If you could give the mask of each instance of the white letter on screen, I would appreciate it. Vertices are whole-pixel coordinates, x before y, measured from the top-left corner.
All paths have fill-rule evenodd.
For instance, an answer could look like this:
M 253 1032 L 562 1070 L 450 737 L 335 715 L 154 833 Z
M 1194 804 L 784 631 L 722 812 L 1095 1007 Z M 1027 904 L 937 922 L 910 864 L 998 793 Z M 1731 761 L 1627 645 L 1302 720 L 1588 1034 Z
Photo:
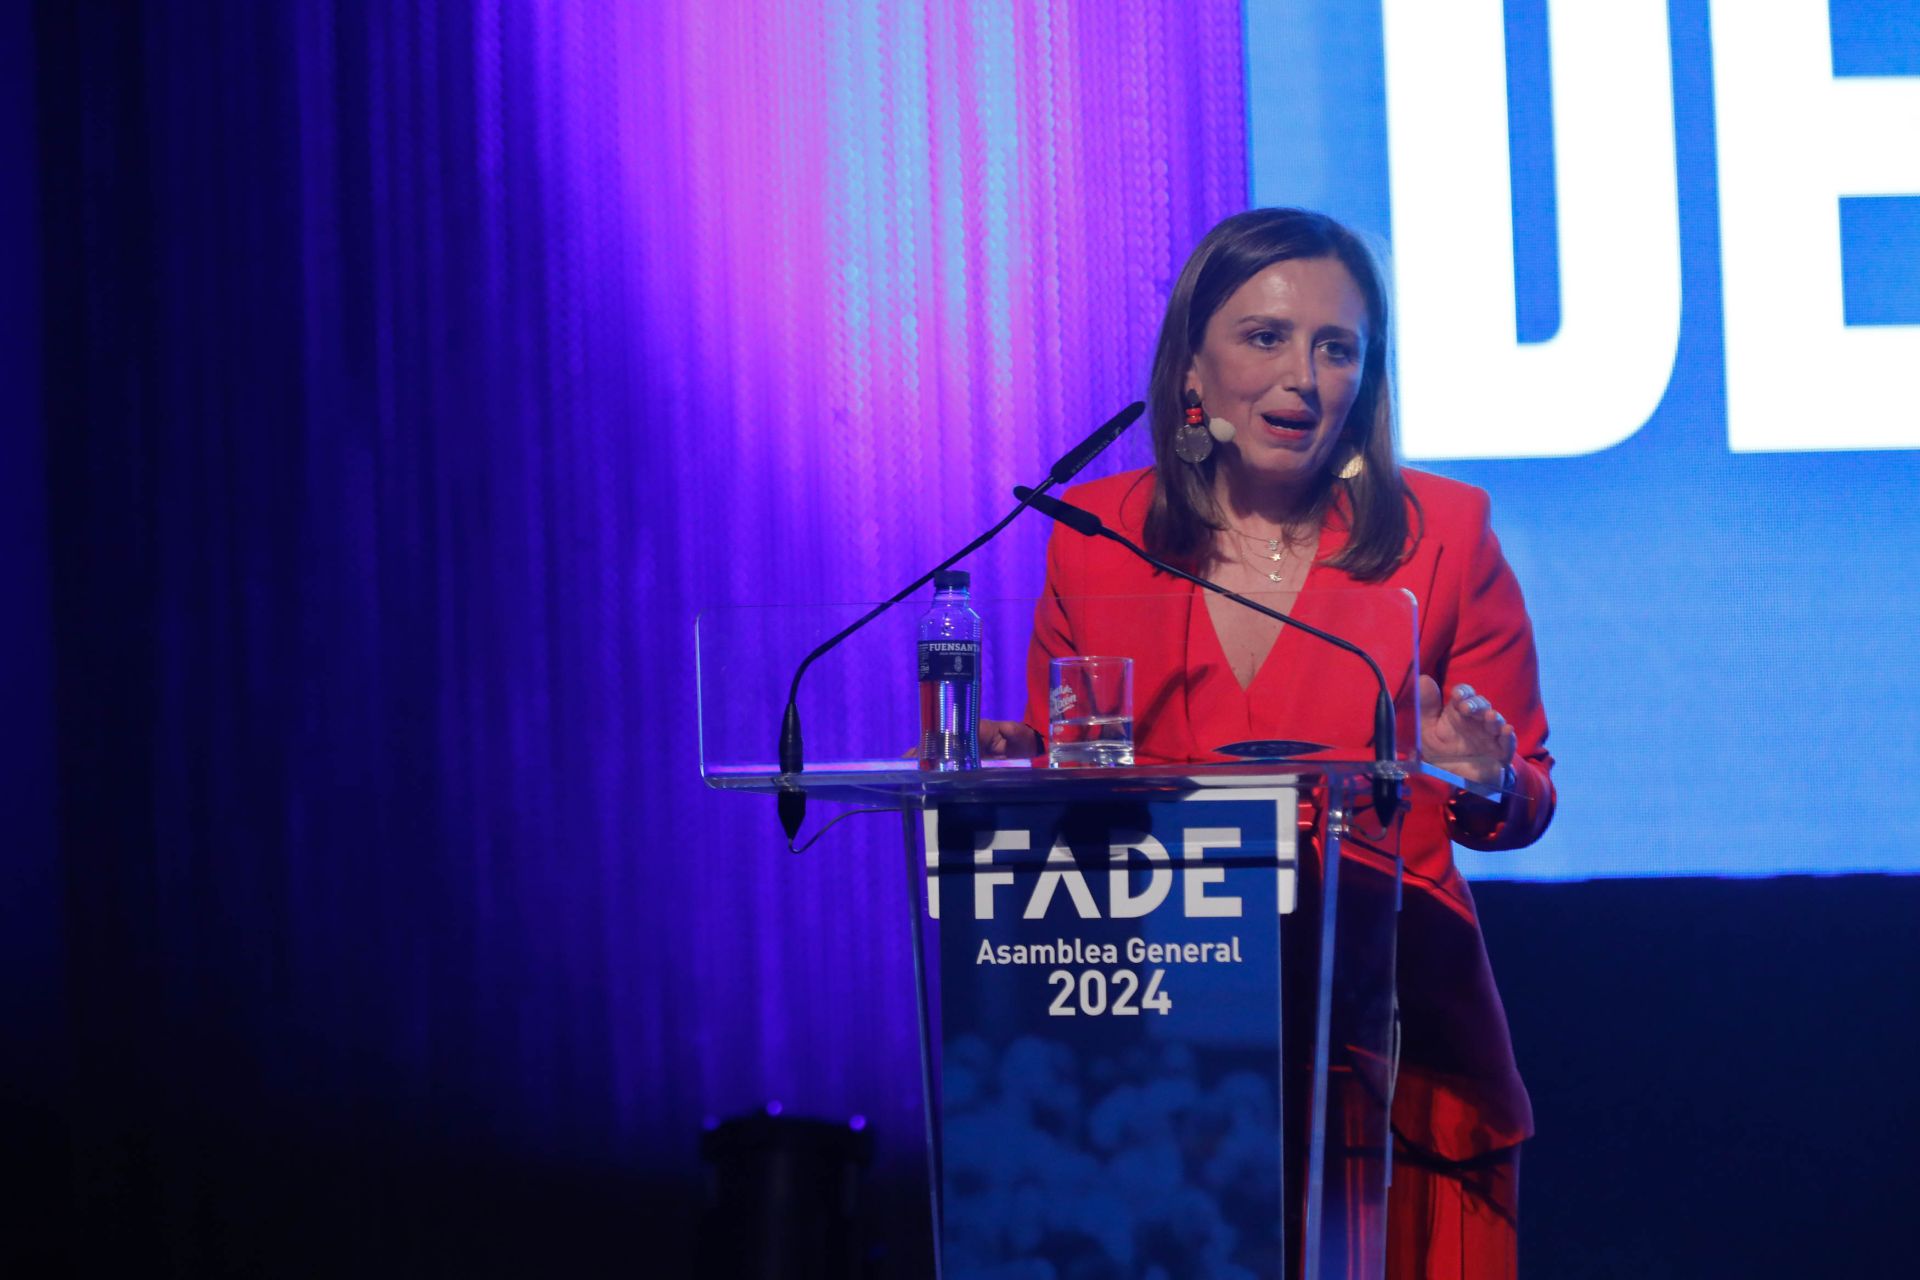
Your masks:
M 923 814 L 923 836 L 927 876 L 926 880 L 928 912 L 931 919 L 938 920 L 940 903 L 939 880 L 938 809 L 928 809 Z
M 1920 79 L 1909 77 L 1833 77 L 1828 0 L 1780 0 L 1764 5 L 1716 0 L 1711 9 L 1720 203 L 1729 446 L 1736 452 L 1902 449 L 1920 446 L 1920 414 L 1912 394 L 1913 371 L 1920 366 L 1920 325 L 1845 326 L 1838 199 L 1842 196 L 1920 194 Z M 1809 404 L 1806 375 L 1819 377 L 1818 405 Z
M 994 851 L 1022 851 L 1030 849 L 1030 834 L 1025 830 L 975 832 L 974 863 L 981 868 L 994 864 Z M 979 870 L 974 874 L 974 913 L 977 920 L 994 920 L 993 888 L 1014 882 L 1014 874 L 1010 871 L 993 871 Z
M 1503 9 L 1500 0 L 1386 0 L 1383 7 L 1401 426 L 1405 452 L 1411 458 L 1546 457 L 1590 454 L 1623 441 L 1644 426 L 1666 390 L 1677 349 L 1681 302 L 1678 214 L 1668 22 L 1664 0 L 1548 4 L 1562 326 L 1549 341 L 1522 344 L 1517 340 Z
M 1209 896 L 1208 885 L 1220 885 L 1227 879 L 1224 869 L 1192 865 L 1183 870 L 1184 913 L 1187 917 L 1208 918 L 1238 918 L 1242 916 L 1242 900 L 1234 895 Z M 1190 863 L 1203 862 L 1209 849 L 1239 849 L 1243 843 L 1239 828 L 1193 828 L 1186 832 L 1182 852 L 1183 859 Z
M 1109 913 L 1114 919 L 1132 919 L 1144 917 L 1159 908 L 1170 891 L 1172 878 L 1170 870 L 1166 867 L 1169 857 L 1163 845 L 1151 835 L 1146 833 L 1113 831 L 1110 840 Z M 1137 897 L 1130 893 L 1128 861 L 1131 853 L 1138 853 L 1151 864 L 1146 889 Z
M 1083 919 L 1099 918 L 1100 912 L 1064 838 L 1060 838 L 1052 845 L 1047 859 L 1048 867 L 1038 878 L 1024 913 L 1026 919 L 1043 919 L 1057 889 L 1064 884 L 1079 917 Z

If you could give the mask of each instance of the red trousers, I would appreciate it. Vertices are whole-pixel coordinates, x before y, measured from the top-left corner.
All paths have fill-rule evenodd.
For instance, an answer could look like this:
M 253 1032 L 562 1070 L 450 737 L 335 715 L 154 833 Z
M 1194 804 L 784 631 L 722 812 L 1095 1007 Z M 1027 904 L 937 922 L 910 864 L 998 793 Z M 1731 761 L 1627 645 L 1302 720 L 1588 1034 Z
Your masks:
M 1387 1213 L 1386 1280 L 1513 1280 L 1517 1275 L 1518 1147 L 1507 1148 L 1470 1161 L 1454 1164 L 1396 1142 Z

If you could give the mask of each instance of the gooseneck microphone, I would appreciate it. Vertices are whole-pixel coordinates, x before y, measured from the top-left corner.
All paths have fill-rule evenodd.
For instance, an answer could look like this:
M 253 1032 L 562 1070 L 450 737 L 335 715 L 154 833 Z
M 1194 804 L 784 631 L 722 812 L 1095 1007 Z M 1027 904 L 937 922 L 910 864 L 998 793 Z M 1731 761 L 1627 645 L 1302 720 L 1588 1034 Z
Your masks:
M 1015 497 L 1082 536 L 1101 537 L 1116 543 L 1154 568 L 1197 585 L 1362 659 L 1371 671 L 1379 687 L 1374 714 L 1373 750 L 1376 765 L 1394 766 L 1396 758 L 1396 729 L 1391 690 L 1377 661 L 1361 647 L 1341 637 L 1273 609 L 1214 582 L 1181 569 L 1151 554 L 1123 535 L 1106 527 L 1096 514 L 1038 491 L 1016 487 Z M 1391 767 L 1378 771 L 1372 781 L 1373 805 L 1383 824 L 1391 821 L 1399 806 L 1398 783 Z
M 944 571 L 992 539 L 1037 500 L 1045 498 L 1048 489 L 1068 482 L 1133 424 L 1145 410 L 1144 402 L 1136 401 L 1126 406 L 1058 460 L 1037 489 L 1016 488 L 1017 505 L 993 526 L 809 652 L 795 670 L 783 715 L 778 748 L 779 769 L 782 774 L 798 774 L 804 771 L 804 757 L 797 697 L 801 679 L 811 664 L 893 605 L 900 603 Z M 777 795 L 777 812 L 790 846 L 805 816 L 806 793 L 798 788 L 783 784 Z

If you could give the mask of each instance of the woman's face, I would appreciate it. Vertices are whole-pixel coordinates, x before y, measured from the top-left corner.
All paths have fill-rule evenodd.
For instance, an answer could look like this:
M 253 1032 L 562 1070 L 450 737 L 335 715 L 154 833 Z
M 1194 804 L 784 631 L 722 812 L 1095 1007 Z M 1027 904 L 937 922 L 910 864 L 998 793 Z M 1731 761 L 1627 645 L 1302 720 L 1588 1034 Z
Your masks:
M 1232 293 L 1210 319 L 1188 375 L 1187 389 L 1197 392 L 1209 417 L 1225 417 L 1236 428 L 1233 443 L 1225 447 L 1222 460 L 1231 466 L 1236 458 L 1250 478 L 1298 492 L 1331 467 L 1347 416 L 1360 390 L 1368 332 L 1365 299 L 1344 264 L 1334 257 L 1287 259 L 1265 268 Z

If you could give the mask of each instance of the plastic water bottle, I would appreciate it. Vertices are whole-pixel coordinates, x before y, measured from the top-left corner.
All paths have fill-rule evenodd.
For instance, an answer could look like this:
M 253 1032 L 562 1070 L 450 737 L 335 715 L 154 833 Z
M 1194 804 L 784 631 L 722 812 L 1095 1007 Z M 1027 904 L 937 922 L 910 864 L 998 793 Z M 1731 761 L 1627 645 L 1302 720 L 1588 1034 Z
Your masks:
M 920 768 L 947 771 L 979 768 L 980 762 L 979 731 L 982 621 L 970 606 L 969 575 L 962 571 L 943 571 L 935 575 L 933 606 L 919 622 L 917 651 L 920 698 Z

